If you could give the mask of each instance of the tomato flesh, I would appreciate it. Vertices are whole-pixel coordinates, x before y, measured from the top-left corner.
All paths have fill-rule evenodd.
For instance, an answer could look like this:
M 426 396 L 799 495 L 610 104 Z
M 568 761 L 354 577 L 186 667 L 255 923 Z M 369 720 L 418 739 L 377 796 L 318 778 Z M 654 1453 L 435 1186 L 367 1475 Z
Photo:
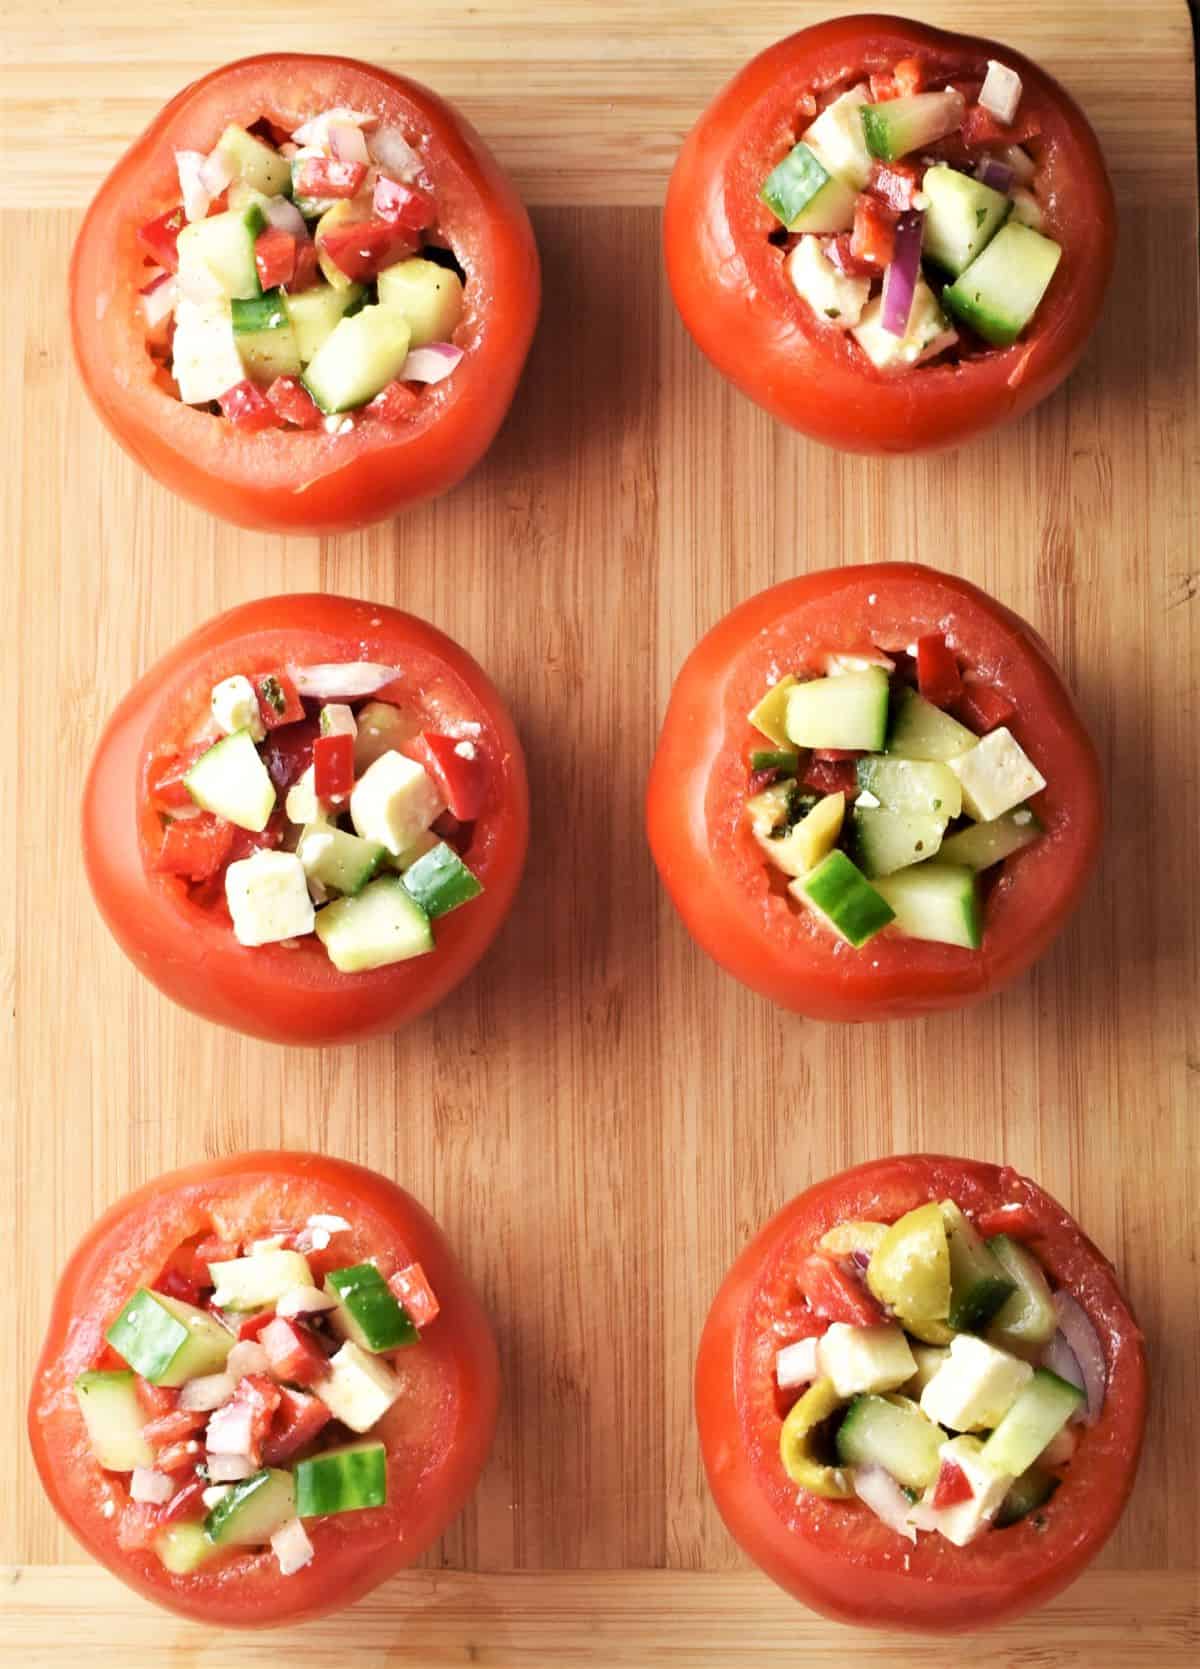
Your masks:
M 154 261 L 171 273 L 178 272 L 178 256 L 177 243 L 179 234 L 187 222 L 182 206 L 171 209 L 138 228 L 138 241 Z
M 323 414 L 299 379 L 286 375 L 275 379 L 267 389 L 266 397 L 279 417 L 300 429 L 315 429 L 322 426 Z
M 337 805 L 347 800 L 354 785 L 354 760 L 355 738 L 350 734 L 317 735 L 313 743 L 314 787 L 318 800 Z
M 219 402 L 223 415 L 238 429 L 251 433 L 274 427 L 276 421 L 274 411 L 257 385 L 247 379 L 236 384 L 220 396 Z
M 971 1499 L 973 1492 L 970 1482 L 963 1470 L 952 1462 L 943 1460 L 936 1480 L 932 1502 L 934 1509 L 939 1510 L 956 1505 Z
M 282 229 L 272 227 L 261 233 L 255 242 L 255 262 L 260 284 L 264 291 L 290 284 L 295 270 L 297 243 L 296 238 Z
M 921 635 L 917 641 L 917 671 L 919 692 L 924 699 L 939 707 L 949 707 L 959 698 L 963 687 L 957 660 L 941 632 Z
M 317 233 L 317 246 L 347 278 L 357 281 L 368 281 L 385 268 L 415 253 L 418 246 L 415 237 L 405 229 L 383 219 L 370 219 L 329 227 Z
M 797 1285 L 815 1314 L 830 1322 L 859 1327 L 879 1325 L 887 1319 L 882 1308 L 866 1288 L 862 1281 L 847 1273 L 835 1260 L 823 1253 L 815 1253 L 804 1261 L 797 1274 Z
M 350 199 L 357 195 L 366 179 L 367 165 L 360 162 L 345 162 L 332 159 L 315 157 L 303 159 L 296 171 L 296 189 L 299 195 L 316 199 Z
M 195 882 L 206 882 L 223 869 L 233 849 L 236 831 L 232 823 L 205 811 L 198 816 L 169 822 L 163 832 L 162 843 L 154 861 L 156 870 Z
M 436 214 L 436 204 L 431 196 L 419 188 L 381 175 L 376 183 L 373 200 L 374 214 L 381 219 L 403 227 L 412 232 L 419 232 L 432 224 Z
M 405 751 L 418 760 L 438 785 L 451 815 L 461 822 L 474 822 L 482 812 L 487 792 L 488 772 L 486 764 L 473 744 L 442 734 L 426 731 L 405 746 Z
M 366 415 L 375 417 L 383 422 L 396 424 L 414 416 L 419 405 L 419 396 L 405 383 L 393 380 L 365 408 Z

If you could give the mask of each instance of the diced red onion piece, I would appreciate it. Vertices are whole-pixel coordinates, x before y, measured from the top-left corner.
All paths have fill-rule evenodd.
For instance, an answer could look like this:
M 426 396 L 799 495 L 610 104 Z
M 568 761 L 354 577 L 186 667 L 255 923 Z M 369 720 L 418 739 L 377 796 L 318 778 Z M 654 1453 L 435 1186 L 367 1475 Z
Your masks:
M 780 1389 L 793 1389 L 810 1383 L 819 1377 L 817 1354 L 818 1339 L 814 1336 L 797 1341 L 781 1349 L 776 1356 L 776 1378 Z
M 223 1406 L 233 1395 L 236 1388 L 236 1379 L 230 1371 L 197 1377 L 185 1382 L 180 1391 L 178 1406 L 182 1412 L 210 1412 Z
M 291 1289 L 280 1297 L 276 1305 L 276 1315 L 284 1319 L 291 1319 L 300 1316 L 317 1314 L 336 1307 L 337 1300 L 316 1288 L 309 1286 L 302 1286 Z
M 399 374 L 399 380 L 420 382 L 428 384 L 439 382 L 452 373 L 463 357 L 463 350 L 449 343 L 432 343 L 410 351 Z
M 142 309 L 147 325 L 152 328 L 159 324 L 173 312 L 179 296 L 179 287 L 173 275 L 166 274 L 142 291 Z
M 185 215 L 189 223 L 204 219 L 208 212 L 212 194 L 205 189 L 202 180 L 202 170 L 207 159 L 204 153 L 193 151 L 176 151 L 174 155 L 183 201 Z
M 369 165 L 370 159 L 366 141 L 360 127 L 350 121 L 338 120 L 327 123 L 327 142 L 334 158 L 342 162 Z
M 208 1475 L 214 1483 L 235 1483 L 253 1475 L 257 1469 L 254 1463 L 247 1455 L 241 1454 L 210 1453 L 207 1462 Z
M 990 157 L 984 157 L 976 168 L 976 178 L 992 189 L 1004 194 L 1008 193 L 1013 185 L 1015 177 L 1013 168 L 1006 163 Z
M 299 1518 L 292 1518 L 271 1535 L 270 1544 L 278 1562 L 281 1574 L 286 1577 L 301 1569 L 311 1561 L 314 1555 L 314 1549 L 303 1524 Z
M 920 211 L 908 211 L 900 216 L 896 229 L 893 259 L 884 276 L 881 320 L 882 328 L 898 337 L 906 336 L 919 274 L 924 214 Z
M 219 1408 L 209 1420 L 206 1432 L 206 1447 L 212 1454 L 244 1456 L 249 1454 L 253 1445 L 253 1410 L 247 1402 L 232 1401 Z
M 301 146 L 315 146 L 324 149 L 328 142 L 328 131 L 331 124 L 346 123 L 360 128 L 373 126 L 378 119 L 373 113 L 356 111 L 345 107 L 336 107 L 330 110 L 322 112 L 309 119 L 293 132 L 292 139 Z
M 891 1475 L 880 1466 L 856 1467 L 852 1473 L 852 1482 L 856 1494 L 880 1520 L 898 1533 L 915 1543 L 918 1535 L 910 1521 L 912 1505 Z
M 1022 83 L 1019 75 L 1008 67 L 994 60 L 989 60 L 986 75 L 978 96 L 978 104 L 1005 125 L 1012 124 L 1022 95 Z
M 1086 1386 L 1082 1370 L 1062 1331 L 1057 1331 L 1042 1355 L 1042 1365 L 1061 1378 L 1081 1389 L 1086 1391 Z
M 353 699 L 371 694 L 400 675 L 400 669 L 393 665 L 365 662 L 327 663 L 289 669 L 297 690 L 302 697 L 325 700 L 341 698 Z
M 280 195 L 269 198 L 263 208 L 264 215 L 268 223 L 274 228 L 288 233 L 300 239 L 307 238 L 307 228 L 302 214 L 293 202 L 287 197 Z
M 388 173 L 399 179 L 410 181 L 420 173 L 422 165 L 420 155 L 408 142 L 400 130 L 394 127 L 381 127 L 370 137 L 369 148 L 373 159 Z
M 268 1368 L 268 1358 L 265 1350 L 254 1338 L 240 1341 L 232 1347 L 227 1360 L 227 1373 L 236 1381 L 248 1375 L 265 1373 Z
M 1058 1289 L 1052 1299 L 1060 1330 L 1080 1368 L 1087 1400 L 1087 1422 L 1094 1423 L 1103 1408 L 1107 1379 L 1107 1368 L 1104 1354 L 1095 1330 L 1085 1311 L 1064 1289 Z
M 153 1468 L 139 1467 L 132 1472 L 130 1487 L 130 1496 L 134 1501 L 156 1505 L 164 1504 L 171 1499 L 175 1492 L 176 1486 L 174 1478 Z
M 217 197 L 231 184 L 235 176 L 235 170 L 227 155 L 218 148 L 208 155 L 201 166 L 200 173 L 201 184 L 211 197 Z

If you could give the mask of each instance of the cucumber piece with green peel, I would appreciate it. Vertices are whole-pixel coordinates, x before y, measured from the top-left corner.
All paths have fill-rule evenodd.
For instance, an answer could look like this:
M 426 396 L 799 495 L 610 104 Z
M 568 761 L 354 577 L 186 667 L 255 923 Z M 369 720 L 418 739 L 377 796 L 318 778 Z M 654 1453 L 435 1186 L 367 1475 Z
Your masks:
M 789 776 L 794 776 L 798 769 L 799 756 L 796 750 L 779 748 L 771 750 L 756 749 L 751 751 L 749 763 L 752 772 L 771 770 L 781 771 Z
M 300 1518 L 317 1517 L 385 1505 L 387 1500 L 387 1457 L 382 1442 L 363 1442 L 333 1448 L 298 1463 L 295 1470 L 296 1512 Z
M 255 260 L 255 243 L 264 223 L 262 211 L 255 203 L 244 208 L 226 211 L 184 226 L 177 239 L 178 277 L 182 293 L 201 297 L 207 294 L 233 299 L 256 297 L 262 293 Z
M 996 1528 L 1003 1528 L 1018 1522 L 1045 1504 L 1057 1489 L 1061 1480 L 1056 1475 L 1035 1463 L 1015 1480 L 1003 1500 L 994 1520 Z
M 792 233 L 837 234 L 853 225 L 857 189 L 837 176 L 810 144 L 798 142 L 768 176 L 760 190 L 760 198 Z
M 272 1534 L 297 1515 L 293 1476 L 289 1471 L 278 1469 L 264 1469 L 235 1484 L 229 1493 L 210 1510 L 204 1522 L 204 1535 L 215 1546 L 260 1546 L 268 1543 Z
M 935 1480 L 940 1466 L 939 1450 L 947 1435 L 906 1399 L 893 1399 L 873 1393 L 855 1398 L 837 1432 L 835 1441 L 838 1458 L 848 1465 L 877 1465 L 883 1467 L 901 1486 L 921 1493 Z
M 923 228 L 922 254 L 956 278 L 978 256 L 1009 217 L 1013 207 L 1010 198 L 973 177 L 941 164 L 926 169 L 920 189 L 928 199 Z
M 338 899 L 317 912 L 314 929 L 334 965 L 340 972 L 357 972 L 388 965 L 433 951 L 434 941 L 428 915 L 413 898 L 399 876 L 382 876 L 372 881 L 354 897 Z
M 945 1200 L 940 1204 L 947 1231 L 951 1271 L 951 1295 L 948 1323 L 954 1331 L 979 1331 L 994 1317 L 1016 1289 L 1016 1285 L 970 1221 L 953 1200 Z
M 910 937 L 977 950 L 982 942 L 983 926 L 974 870 L 935 859 L 880 878 L 875 884 L 894 914 L 897 926 Z
M 1051 1441 L 1086 1401 L 1085 1392 L 1046 1369 L 1038 1368 L 983 1445 L 980 1459 L 995 1472 L 1018 1477 L 1029 1469 Z
M 788 689 L 786 716 L 787 741 L 797 746 L 868 751 L 878 751 L 883 747 L 888 725 L 889 682 L 885 669 L 871 666 L 863 671 L 801 682 Z
M 302 365 L 310 362 L 350 308 L 362 302 L 366 293 L 362 285 L 352 284 L 345 288 L 337 288 L 328 284 L 318 284 L 305 290 L 287 296 L 287 311 Z
M 209 1312 L 167 1295 L 141 1288 L 133 1294 L 105 1335 L 106 1341 L 132 1369 L 153 1385 L 175 1387 L 190 1379 L 222 1371 L 235 1339 Z
M 819 916 L 843 938 L 858 949 L 893 920 L 894 911 L 850 859 L 838 849 L 834 849 L 811 872 L 790 883 L 789 892 Z
M 988 1240 L 987 1247 L 1014 1286 L 1013 1292 L 991 1319 L 987 1337 L 999 1347 L 1019 1351 L 1044 1346 L 1053 1338 L 1058 1325 L 1050 1288 L 1040 1261 L 1028 1247 L 1006 1235 L 997 1235 Z
M 344 315 L 309 363 L 302 380 L 322 412 L 334 414 L 364 405 L 399 375 L 410 349 L 410 329 L 403 315 L 394 309 L 378 305 L 370 305 L 351 315 Z
M 257 381 L 269 382 L 280 376 L 297 376 L 303 365 L 282 290 L 276 288 L 252 298 L 231 301 L 232 326 L 239 354 L 248 376 Z
M 166 1570 L 175 1575 L 187 1575 L 215 1556 L 218 1550 L 205 1533 L 202 1523 L 189 1521 L 168 1524 L 154 1540 L 154 1550 Z
M 388 858 L 387 849 L 379 843 L 366 840 L 330 825 L 311 825 L 303 831 L 296 850 L 309 878 L 328 890 L 344 896 L 355 896 L 374 878 Z
M 411 864 L 403 873 L 403 884 L 430 919 L 435 919 L 471 901 L 482 893 L 483 888 L 476 876 L 448 844 L 441 842 Z
M 1036 841 L 1044 831 L 1035 814 L 1023 805 L 993 820 L 966 827 L 943 842 L 941 853 L 943 860 L 966 866 L 978 872 L 990 867 Z
M 461 318 L 463 310 L 463 285 L 457 273 L 434 262 L 414 256 L 381 271 L 376 279 L 379 304 L 397 309 L 407 320 L 411 334 L 411 347 L 416 348 L 432 342 L 444 342 L 450 339 Z
M 237 124 L 229 124 L 214 149 L 234 172 L 235 178 L 268 197 L 291 193 L 291 163 L 274 149 Z
M 900 812 L 884 808 L 864 808 L 855 806 L 852 814 L 855 854 L 863 873 L 870 879 L 881 878 L 927 860 L 938 853 L 947 819 L 933 814 Z
M 407 1312 L 391 1291 L 377 1267 L 369 1262 L 328 1272 L 325 1281 L 325 1292 L 338 1301 L 338 1308 L 329 1313 L 336 1332 L 374 1354 L 417 1343 L 419 1335 Z
M 978 745 L 979 738 L 965 726 L 919 695 L 917 691 L 908 688 L 898 701 L 887 738 L 886 754 L 917 761 L 942 762 L 957 757 Z
M 943 91 L 920 93 L 862 107 L 860 113 L 867 150 L 875 159 L 893 161 L 948 135 L 961 126 L 966 110 L 965 100 L 962 94 L 951 88 Z
M 891 811 L 940 817 L 944 823 L 958 817 L 962 809 L 961 783 L 953 771 L 940 762 L 888 756 L 860 758 L 856 767 L 859 788 L 874 795 L 883 807 Z
M 942 294 L 943 306 L 995 347 L 1009 347 L 1032 320 L 1061 260 L 1062 247 L 1036 230 L 1011 220 Z
M 78 1375 L 73 1384 L 73 1390 L 85 1424 L 91 1449 L 99 1465 L 107 1471 L 132 1472 L 135 1468 L 153 1466 L 154 1451 L 142 1433 L 148 1417 L 137 1394 L 135 1374 L 128 1370 L 89 1370 Z
M 184 783 L 193 801 L 199 806 L 251 832 L 260 832 L 266 827 L 276 802 L 275 787 L 247 728 L 221 739 L 197 759 L 184 776 Z

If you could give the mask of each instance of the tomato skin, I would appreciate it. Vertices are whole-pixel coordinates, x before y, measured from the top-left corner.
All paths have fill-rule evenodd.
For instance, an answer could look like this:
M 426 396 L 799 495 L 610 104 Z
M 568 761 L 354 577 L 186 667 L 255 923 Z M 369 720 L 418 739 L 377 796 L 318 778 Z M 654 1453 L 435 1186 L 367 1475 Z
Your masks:
M 1050 393 L 1074 368 L 1099 317 L 1113 264 L 1116 229 L 1115 204 L 1099 145 L 1085 117 L 1061 86 L 1011 48 L 892 17 L 863 15 L 832 20 L 792 35 L 758 55 L 715 97 L 685 141 L 671 178 L 665 206 L 664 241 L 668 276 L 678 310 L 700 348 L 723 374 L 776 418 L 833 447 L 864 453 L 904 453 L 957 445 L 1027 411 Z M 784 274 L 782 254 L 766 237 L 778 223 L 757 197 L 763 178 L 795 138 L 794 113 L 807 89 L 890 66 L 917 55 L 928 72 L 981 80 L 988 56 L 1012 65 L 1023 80 L 1022 112 L 1041 126 L 1047 186 L 1054 206 L 1046 231 L 1064 246 L 1059 271 L 1028 333 L 1009 349 L 975 355 L 956 366 L 929 366 L 892 380 L 873 369 L 844 336 L 823 326 L 793 291 Z
M 1078 1576 L 1111 1534 L 1133 1485 L 1146 1417 L 1147 1379 L 1142 1337 L 1109 1264 L 1060 1204 L 1010 1168 L 936 1155 L 910 1155 L 876 1160 L 814 1185 L 783 1208 L 740 1255 L 716 1296 L 700 1341 L 694 1386 L 700 1442 L 709 1484 L 726 1525 L 741 1547 L 774 1581 L 814 1610 L 841 1621 L 882 1628 L 951 1632 L 971 1630 L 1021 1615 L 1053 1597 Z M 773 1318 L 786 1312 L 795 1267 L 834 1223 L 859 1217 L 892 1221 L 914 1207 L 949 1195 L 971 1215 L 1015 1199 L 1036 1213 L 1043 1227 L 1036 1250 L 1052 1276 L 1080 1302 L 1096 1330 L 1108 1365 L 1108 1395 L 1096 1425 L 1084 1431 L 1078 1456 L 1043 1514 L 1044 1532 L 1028 1519 L 958 1549 L 935 1533 L 920 1535 L 915 1546 L 896 1536 L 859 1505 L 797 1497 L 777 1461 L 781 1413 L 775 1395 Z
M 735 609 L 703 638 L 676 679 L 650 775 L 647 802 L 648 837 L 661 876 L 692 937 L 727 971 L 772 1001 L 811 1018 L 848 1021 L 894 1019 L 964 1006 L 1010 984 L 1046 951 L 1077 904 L 1100 853 L 1104 797 L 1096 753 L 1045 645 L 1027 624 L 966 580 L 915 564 L 886 563 L 855 566 L 804 575 L 761 593 Z M 984 939 L 979 951 L 906 939 L 888 929 L 858 955 L 769 888 L 765 865 L 740 813 L 745 795 L 744 759 L 757 734 L 744 718 L 767 684 L 769 668 L 818 672 L 823 653 L 867 640 L 886 650 L 905 645 L 928 628 L 948 631 L 957 654 L 1014 704 L 1013 733 L 1049 782 L 1032 804 L 1045 830 L 1043 838 L 1006 861 L 984 904 Z
M 77 364 L 96 410 L 120 444 L 163 484 L 216 515 L 246 527 L 268 531 L 324 533 L 362 528 L 455 486 L 484 455 L 509 406 L 532 338 L 541 298 L 538 257 L 528 217 L 512 185 L 470 125 L 435 93 L 406 78 L 345 58 L 280 53 L 231 63 L 183 90 L 130 147 L 94 198 L 74 248 L 70 282 L 72 330 Z M 467 273 L 464 315 L 455 339 L 467 352 L 453 374 L 424 393 L 422 415 L 396 433 L 370 423 L 334 437 L 321 430 L 238 436 L 211 414 L 183 406 L 155 382 L 136 291 L 145 280 L 137 229 L 179 201 L 173 154 L 176 149 L 210 150 L 229 120 L 248 125 L 263 114 L 288 132 L 318 104 L 370 109 L 422 136 L 421 151 L 437 201 L 439 229 Z M 305 244 L 300 288 L 311 272 Z
M 117 941 L 139 970 L 173 1000 L 210 1020 L 270 1041 L 308 1045 L 350 1041 L 392 1030 L 441 1001 L 475 966 L 507 917 L 523 866 L 528 837 L 528 791 L 523 752 L 502 699 L 477 662 L 436 628 L 400 611 L 347 598 L 300 594 L 255 600 L 214 619 L 182 641 L 131 690 L 112 715 L 96 749 L 83 796 L 84 863 L 97 905 Z M 467 860 L 485 886 L 482 895 L 439 921 L 432 954 L 354 976 L 337 973 L 314 937 L 290 950 L 277 944 L 250 950 L 236 943 L 221 895 L 209 907 L 193 900 L 175 878 L 150 872 L 144 858 L 157 839 L 157 818 L 144 793 L 147 762 L 162 753 L 181 714 L 202 711 L 212 683 L 237 669 L 254 675 L 285 665 L 365 659 L 404 666 L 423 702 L 424 723 L 460 717 L 481 725 L 479 744 L 490 765 L 487 804 L 473 827 Z
M 52 1504 L 87 1551 L 145 1598 L 210 1625 L 258 1627 L 294 1622 L 345 1607 L 418 1558 L 456 1517 L 476 1484 L 494 1434 L 499 1392 L 498 1356 L 488 1319 L 437 1224 L 413 1198 L 390 1180 L 342 1160 L 307 1153 L 261 1152 L 208 1162 L 161 1177 L 122 1199 L 103 1216 L 77 1248 L 58 1285 L 29 1403 L 28 1434 L 41 1479 Z M 420 1260 L 434 1282 L 444 1309 L 438 1323 L 405 1358 L 405 1367 L 417 1376 L 409 1417 L 394 1409 L 379 1429 L 385 1440 L 394 1431 L 396 1448 L 389 1443 L 389 1505 L 307 1523 L 317 1553 L 301 1584 L 280 1576 L 274 1559 L 254 1557 L 242 1565 L 220 1560 L 185 1577 L 171 1576 L 149 1548 L 120 1546 L 121 1512 L 105 1520 L 100 1507 L 114 1487 L 93 1461 L 70 1384 L 94 1356 L 104 1330 L 156 1260 L 161 1263 L 179 1237 L 196 1231 L 213 1208 L 234 1212 L 247 1226 L 281 1209 L 330 1212 L 345 1216 L 355 1228 L 335 1238 L 322 1269 L 378 1253 L 385 1268 Z

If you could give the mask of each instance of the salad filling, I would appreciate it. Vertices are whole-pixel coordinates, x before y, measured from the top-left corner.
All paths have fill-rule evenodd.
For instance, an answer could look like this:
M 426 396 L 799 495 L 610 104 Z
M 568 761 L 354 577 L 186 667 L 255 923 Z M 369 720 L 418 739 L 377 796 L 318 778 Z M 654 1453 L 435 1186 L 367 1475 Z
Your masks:
M 148 346 L 160 384 L 185 404 L 211 411 L 243 431 L 320 428 L 343 434 L 363 420 L 399 424 L 420 414 L 424 389 L 449 377 L 464 355 L 452 339 L 463 313 L 464 275 L 439 227 L 437 197 L 420 154 L 400 131 L 367 112 L 336 108 L 314 112 L 290 134 L 263 120 L 248 128 L 229 124 L 211 153 L 175 152 L 181 201 L 138 229 L 147 268 L 141 299 Z
M 880 373 L 897 376 L 936 361 L 944 364 L 1016 342 L 1033 320 L 1061 259 L 1062 247 L 1044 231 L 1048 211 L 1039 185 L 1038 117 L 1024 108 L 1020 75 L 997 60 L 989 60 L 983 81 L 950 81 L 932 74 L 919 57 L 907 57 L 863 81 L 832 86 L 801 101 L 802 135 L 761 184 L 760 196 L 780 224 L 769 236 L 779 246 L 790 286 L 826 329 L 841 334 Z
M 1029 803 L 1047 784 L 1008 727 L 1017 710 L 997 688 L 965 678 L 943 633 L 929 633 L 899 654 L 870 650 L 824 656 L 824 675 L 801 680 L 790 674 L 778 678 L 747 717 L 771 746 L 749 751 L 745 818 L 773 873 L 786 878 L 787 895 L 852 947 L 859 949 L 884 931 L 975 950 L 983 940 L 983 892 L 1009 857 L 1042 837 L 1042 827 Z
M 476 725 L 458 724 L 459 735 L 424 728 L 421 716 L 387 699 L 402 676 L 400 667 L 353 662 L 233 673 L 212 686 L 207 712 L 185 746 L 154 754 L 147 768 L 152 868 L 179 880 L 193 901 L 205 907 L 225 901 L 237 941 L 248 947 L 296 943 L 314 934 L 340 973 L 362 972 L 430 953 L 435 949 L 435 921 L 479 896 L 483 886 L 464 860 L 488 792 L 489 772 Z
M 420 1332 L 438 1316 L 439 1304 L 419 1263 L 387 1271 L 375 1260 L 340 1266 L 335 1239 L 353 1226 L 340 1216 L 319 1214 L 246 1245 L 223 1239 L 219 1227 L 180 1246 L 153 1285 L 133 1292 L 104 1336 L 107 1349 L 73 1384 L 94 1459 L 105 1474 L 103 1514 L 116 1518 L 122 1547 L 151 1550 L 171 1574 L 183 1576 L 217 1561 L 271 1554 L 286 1577 L 314 1561 L 313 1522 L 388 1503 L 388 1449 L 379 1425 L 405 1389 L 394 1363 L 397 1351 L 420 1347 Z
M 801 1267 L 797 1281 L 803 1305 L 787 1326 L 803 1334 L 776 1352 L 775 1374 L 782 1417 L 780 1465 L 802 1494 L 843 1501 L 858 1500 L 897 1535 L 915 1543 L 920 1533 L 937 1533 L 959 1547 L 1032 1516 L 1035 1525 L 1070 1466 L 1086 1463 L 1086 1430 L 1100 1415 L 1106 1392 L 1106 1359 L 1084 1309 L 1064 1290 L 1054 1288 L 1032 1244 L 1038 1222 L 1020 1205 L 999 1208 L 974 1220 L 950 1198 L 913 1209 L 893 1223 L 846 1220 L 827 1232 Z

